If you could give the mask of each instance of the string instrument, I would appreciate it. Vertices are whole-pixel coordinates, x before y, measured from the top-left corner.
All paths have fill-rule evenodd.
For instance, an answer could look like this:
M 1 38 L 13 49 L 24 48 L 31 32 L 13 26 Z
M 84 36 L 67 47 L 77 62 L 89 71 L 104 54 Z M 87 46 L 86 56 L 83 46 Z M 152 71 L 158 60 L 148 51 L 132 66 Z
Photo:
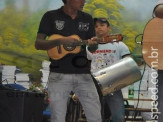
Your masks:
M 155 69 L 158 69 L 163 70 L 163 19 L 161 19 L 156 17 L 152 19 L 146 24 L 146 26 L 144 30 L 142 45 L 142 51 L 143 57 L 146 63 L 151 67 Z
M 81 50 L 81 45 L 86 45 L 88 42 L 88 40 L 81 40 L 78 35 L 70 35 L 72 36 L 67 36 L 75 39 L 78 41 L 72 46 L 66 45 L 65 44 L 61 44 L 52 48 L 47 51 L 48 55 L 51 59 L 57 60 L 62 59 L 65 55 L 70 54 L 75 54 L 80 52 Z M 121 41 L 123 38 L 124 37 L 120 34 L 116 34 L 118 35 L 110 35 L 101 39 L 102 38 L 97 39 L 97 42 L 100 43 L 107 43 L 112 41 L 110 40 L 116 39 L 117 41 Z M 63 36 L 58 34 L 54 34 L 52 35 L 47 39 L 50 40 L 54 40 L 59 39 L 65 37 Z
M 103 38 L 103 40 L 98 43 L 107 43 L 118 42 L 123 40 L 123 38 L 122 34 L 112 34 L 114 35 L 109 35 Z

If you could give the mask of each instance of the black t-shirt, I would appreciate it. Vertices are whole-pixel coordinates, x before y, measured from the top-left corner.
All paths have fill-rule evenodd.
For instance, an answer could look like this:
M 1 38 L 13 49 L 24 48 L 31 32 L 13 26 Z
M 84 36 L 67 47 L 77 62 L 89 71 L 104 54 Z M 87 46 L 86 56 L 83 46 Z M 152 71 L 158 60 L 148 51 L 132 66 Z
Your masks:
M 61 7 L 60 9 L 49 11 L 44 14 L 40 23 L 38 33 L 47 34 L 45 35 L 50 36 L 54 34 L 59 34 L 63 36 L 66 36 L 77 35 L 83 40 L 89 39 L 95 35 L 92 17 L 88 14 L 81 11 L 79 11 L 77 17 L 74 19 L 73 19 L 68 15 L 63 12 Z M 86 52 L 85 47 L 87 46 L 81 46 L 81 50 L 79 53 L 75 54 L 68 54 L 66 55 L 62 58 L 58 60 L 56 60 L 50 59 L 51 63 L 50 67 L 50 71 L 55 72 L 62 73 L 66 73 L 70 74 L 75 73 L 90 73 L 89 65 L 88 61 L 86 57 Z

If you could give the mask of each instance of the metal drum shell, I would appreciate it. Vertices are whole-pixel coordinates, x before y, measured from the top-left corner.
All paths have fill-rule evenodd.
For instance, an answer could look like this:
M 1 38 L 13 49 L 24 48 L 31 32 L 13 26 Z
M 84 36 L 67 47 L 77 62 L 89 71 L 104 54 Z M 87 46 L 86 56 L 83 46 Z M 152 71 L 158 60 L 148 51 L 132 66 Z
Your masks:
M 93 76 L 97 81 L 101 89 L 104 96 L 105 96 L 110 93 L 112 93 L 133 83 L 141 79 L 141 73 L 139 68 L 134 60 L 130 57 L 125 57 L 127 58 L 124 58 L 112 65 L 108 67 L 102 69 L 96 72 L 92 73 Z

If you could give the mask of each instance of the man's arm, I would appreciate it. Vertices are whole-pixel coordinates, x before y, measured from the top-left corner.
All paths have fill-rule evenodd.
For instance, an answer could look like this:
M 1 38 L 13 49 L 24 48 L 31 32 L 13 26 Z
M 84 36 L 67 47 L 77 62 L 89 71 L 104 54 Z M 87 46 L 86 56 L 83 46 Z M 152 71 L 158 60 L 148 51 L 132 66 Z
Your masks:
M 47 35 L 45 34 L 38 33 L 36 39 L 35 44 L 35 48 L 39 50 L 48 50 L 56 46 L 59 46 L 60 44 L 65 45 L 72 46 L 76 43 L 78 42 L 75 38 L 69 37 L 62 37 L 57 39 L 51 40 L 46 40 Z
M 38 33 L 36 39 L 35 44 L 35 48 L 39 50 L 47 50 L 56 46 L 59 45 L 60 41 L 58 40 L 49 40 L 47 41 L 46 39 L 47 35 Z
M 122 57 L 122 58 L 129 57 L 133 58 L 132 57 L 131 54 L 127 54 L 123 56 Z

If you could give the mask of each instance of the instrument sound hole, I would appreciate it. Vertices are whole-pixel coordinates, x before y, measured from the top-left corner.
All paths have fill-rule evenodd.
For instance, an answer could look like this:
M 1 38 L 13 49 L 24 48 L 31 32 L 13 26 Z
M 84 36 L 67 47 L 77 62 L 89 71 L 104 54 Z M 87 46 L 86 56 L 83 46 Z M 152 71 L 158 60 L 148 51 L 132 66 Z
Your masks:
M 63 45 L 63 48 L 67 51 L 73 51 L 76 47 L 77 46 L 73 46 Z

